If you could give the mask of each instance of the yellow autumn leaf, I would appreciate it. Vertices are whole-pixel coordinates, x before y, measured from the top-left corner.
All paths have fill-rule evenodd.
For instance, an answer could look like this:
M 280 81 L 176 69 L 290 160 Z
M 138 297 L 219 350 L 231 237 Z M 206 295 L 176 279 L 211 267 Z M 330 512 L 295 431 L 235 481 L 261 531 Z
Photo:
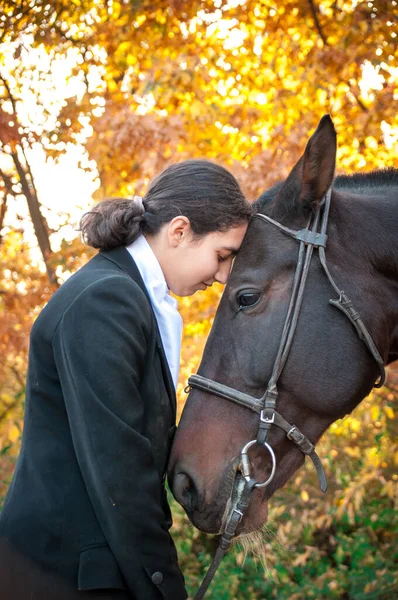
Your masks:
M 10 429 L 8 433 L 8 439 L 13 443 L 15 443 L 20 437 L 20 431 L 14 424 Z
M 302 490 L 300 496 L 301 494 L 301 497 L 304 502 L 308 502 L 309 498 L 309 495 L 307 491 L 306 490 Z
M 393 419 L 395 418 L 395 413 L 392 407 L 390 406 L 384 406 L 383 409 L 388 418 L 392 420 Z
M 377 421 L 379 419 L 380 415 L 380 408 L 377 406 L 372 406 L 371 409 L 371 416 L 373 420 L 373 421 Z
M 344 448 L 344 453 L 353 458 L 359 458 L 361 454 L 360 450 L 358 446 L 353 447 L 349 446 L 348 446 Z

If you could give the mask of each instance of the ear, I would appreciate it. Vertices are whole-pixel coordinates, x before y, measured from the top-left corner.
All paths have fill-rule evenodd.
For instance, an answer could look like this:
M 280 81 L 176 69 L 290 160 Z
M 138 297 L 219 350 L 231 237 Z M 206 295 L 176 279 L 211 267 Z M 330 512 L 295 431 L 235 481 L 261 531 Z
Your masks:
M 335 170 L 336 154 L 336 134 L 333 123 L 329 115 L 324 115 L 320 121 L 316 130 L 309 140 L 304 153 L 302 165 L 302 176 L 300 200 L 306 206 L 313 208 L 320 202 L 333 182 Z
M 316 130 L 309 140 L 304 153 L 290 173 L 287 179 L 282 186 L 278 194 L 278 200 L 289 209 L 298 208 L 298 202 L 304 208 L 313 210 L 322 199 L 331 185 L 334 177 L 336 154 L 336 134 L 330 115 L 324 115 L 320 121 Z
M 190 236 L 191 232 L 191 227 L 189 219 L 185 216 L 181 215 L 174 218 L 168 223 L 167 231 L 167 235 L 169 243 L 172 247 L 177 247 L 185 240 Z

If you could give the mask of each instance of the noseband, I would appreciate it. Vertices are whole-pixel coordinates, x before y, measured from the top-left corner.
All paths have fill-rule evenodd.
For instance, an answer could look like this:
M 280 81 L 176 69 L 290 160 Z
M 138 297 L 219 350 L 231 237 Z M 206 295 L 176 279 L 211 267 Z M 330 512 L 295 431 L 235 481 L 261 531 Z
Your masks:
M 385 380 L 384 363 L 371 336 L 347 295 L 336 284 L 327 266 L 325 251 L 327 240 L 326 236 L 331 197 L 330 187 L 323 200 L 310 220 L 307 227 L 297 231 L 288 228 L 268 216 L 259 213 L 253 216 L 277 227 L 280 231 L 298 241 L 299 245 L 298 259 L 292 287 L 292 293 L 272 373 L 265 392 L 261 398 L 254 397 L 199 375 L 192 375 L 188 381 L 188 387 L 204 391 L 228 400 L 253 411 L 259 414 L 259 425 L 256 439 L 247 443 L 241 451 L 241 471 L 245 481 L 245 486 L 237 486 L 237 501 L 228 518 L 226 526 L 211 566 L 194 600 L 201 600 L 206 592 L 217 568 L 223 556 L 230 546 L 238 525 L 242 519 L 244 512 L 248 507 L 253 489 L 267 487 L 274 477 L 276 469 L 276 460 L 274 451 L 267 441 L 269 430 L 274 425 L 285 431 L 288 439 L 295 443 L 302 452 L 310 457 L 316 469 L 321 489 L 324 493 L 328 487 L 324 469 L 312 443 L 296 426 L 289 423 L 275 410 L 278 396 L 277 384 L 287 360 L 297 325 L 314 248 L 318 249 L 320 262 L 329 281 L 339 297 L 328 302 L 339 309 L 349 320 L 375 360 L 380 372 L 380 378 L 374 387 L 381 387 Z M 271 459 L 271 473 L 265 481 L 259 482 L 251 476 L 251 467 L 248 453 L 251 447 L 259 444 L 266 449 Z

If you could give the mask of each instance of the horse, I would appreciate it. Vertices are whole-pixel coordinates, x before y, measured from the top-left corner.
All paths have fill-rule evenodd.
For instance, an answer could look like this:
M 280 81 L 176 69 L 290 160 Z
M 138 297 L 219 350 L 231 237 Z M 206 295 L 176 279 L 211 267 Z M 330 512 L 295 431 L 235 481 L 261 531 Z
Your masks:
M 317 468 L 322 490 L 327 489 L 322 468 L 314 447 L 330 425 L 353 410 L 383 376 L 384 366 L 398 357 L 398 170 L 390 169 L 335 177 L 336 134 L 331 117 L 325 115 L 307 144 L 303 154 L 286 179 L 262 194 L 255 204 L 255 212 L 225 288 L 204 352 L 197 376 L 190 379 L 191 388 L 172 447 L 168 473 L 170 488 L 194 525 L 204 532 L 219 534 L 224 530 L 241 480 L 256 481 L 244 516 L 237 520 L 236 536 L 258 530 L 267 520 L 268 502 L 274 492 L 286 483 L 309 455 Z

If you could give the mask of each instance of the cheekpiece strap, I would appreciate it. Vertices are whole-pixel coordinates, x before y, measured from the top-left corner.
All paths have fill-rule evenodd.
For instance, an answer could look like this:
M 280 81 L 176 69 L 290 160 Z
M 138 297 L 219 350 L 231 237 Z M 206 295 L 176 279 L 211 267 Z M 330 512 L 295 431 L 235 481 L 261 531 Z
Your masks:
M 302 432 L 295 425 L 291 425 L 276 411 L 275 416 L 274 424 L 282 429 L 286 432 L 288 439 L 294 442 L 305 455 L 309 456 L 313 463 L 317 473 L 321 491 L 326 492 L 328 486 L 327 485 L 326 475 L 320 459 L 315 450 L 314 446 Z
M 321 491 L 324 493 L 327 491 L 328 486 L 325 472 L 320 459 L 315 450 L 309 455 L 314 465 L 316 470 Z
M 262 409 L 260 413 L 260 418 L 259 427 L 257 435 L 257 443 L 261 445 L 265 443 L 270 429 L 275 419 L 275 411 L 276 403 L 278 396 L 278 392 L 275 386 L 267 390 L 264 397 L 264 404 Z
M 342 290 L 338 300 L 329 299 L 329 303 L 343 312 L 353 325 L 357 333 L 360 340 L 362 340 L 367 347 L 377 364 L 379 369 L 380 375 L 379 381 L 374 384 L 374 387 L 382 387 L 385 381 L 385 371 L 384 362 L 376 346 L 363 321 L 359 313 L 353 305 L 353 303 Z

